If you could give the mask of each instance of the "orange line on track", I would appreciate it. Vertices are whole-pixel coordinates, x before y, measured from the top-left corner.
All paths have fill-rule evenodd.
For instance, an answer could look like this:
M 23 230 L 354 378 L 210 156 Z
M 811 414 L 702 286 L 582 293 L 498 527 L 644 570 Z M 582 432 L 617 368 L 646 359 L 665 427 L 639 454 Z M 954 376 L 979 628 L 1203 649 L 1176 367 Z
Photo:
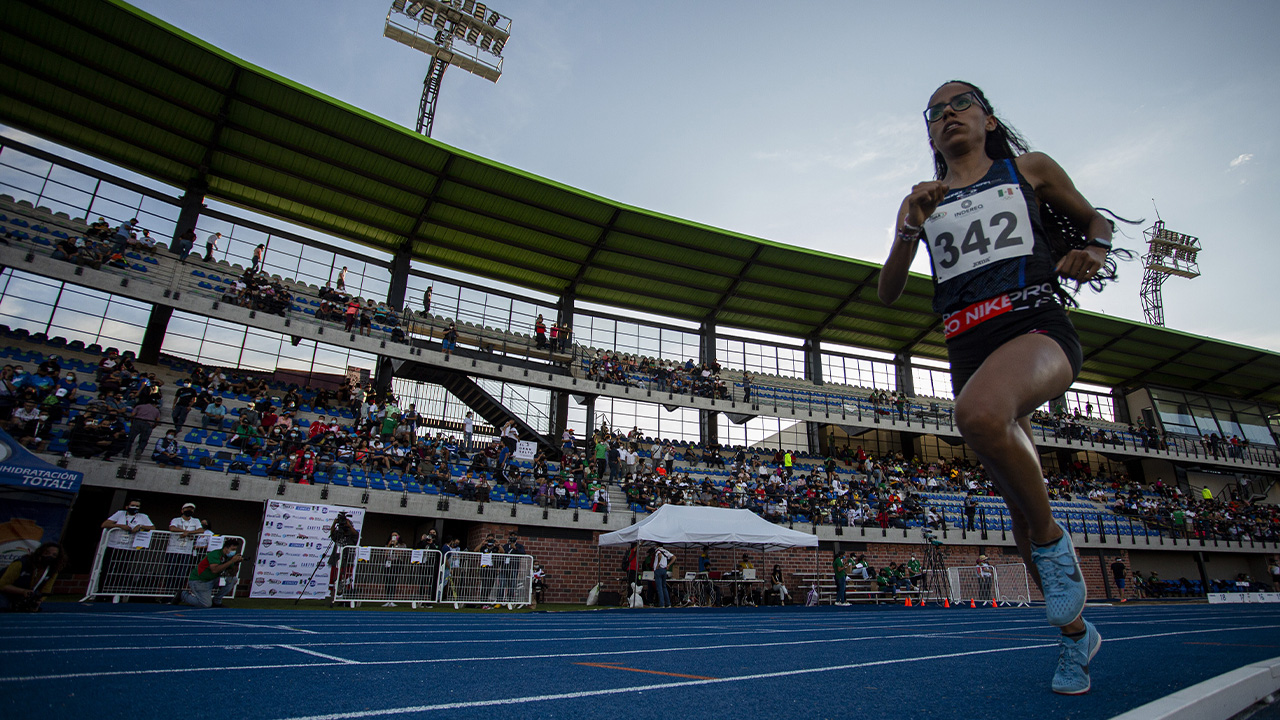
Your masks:
M 657 671 L 624 667 L 612 664 L 580 662 L 574 664 L 576 665 L 618 670 L 675 677 L 691 679 L 719 679 L 712 677 Z

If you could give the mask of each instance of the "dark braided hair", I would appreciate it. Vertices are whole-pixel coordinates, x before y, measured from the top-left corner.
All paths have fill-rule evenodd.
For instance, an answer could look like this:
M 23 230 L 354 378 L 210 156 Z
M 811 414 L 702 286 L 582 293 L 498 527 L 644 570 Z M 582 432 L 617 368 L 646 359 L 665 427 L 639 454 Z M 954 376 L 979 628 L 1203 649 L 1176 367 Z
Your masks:
M 1086 227 L 1080 225 L 1042 199 L 1040 206 L 1040 215 L 1054 264 L 1073 250 L 1087 248 L 1090 240 Z M 1018 132 L 997 116 L 982 90 L 968 81 L 952 80 L 945 84 L 960 84 L 970 87 L 983 111 L 995 118 L 996 128 L 986 134 L 984 149 L 987 156 L 994 160 L 1013 159 L 1030 151 L 1027 142 Z M 1071 291 L 1064 288 L 1059 277 L 1054 276 L 1054 290 L 1067 307 L 1079 306 L 1073 295 L 1084 284 L 1099 293 L 1107 283 L 1117 279 L 1117 259 L 1131 260 L 1135 254 L 1126 248 L 1113 248 L 1107 255 L 1102 268 L 1086 284 L 1074 280 L 1075 286 Z M 942 154 L 935 147 L 933 151 L 936 180 L 945 180 L 949 168 Z M 1094 208 L 1106 215 L 1114 232 L 1116 221 L 1137 225 L 1144 220 L 1127 220 L 1104 208 Z

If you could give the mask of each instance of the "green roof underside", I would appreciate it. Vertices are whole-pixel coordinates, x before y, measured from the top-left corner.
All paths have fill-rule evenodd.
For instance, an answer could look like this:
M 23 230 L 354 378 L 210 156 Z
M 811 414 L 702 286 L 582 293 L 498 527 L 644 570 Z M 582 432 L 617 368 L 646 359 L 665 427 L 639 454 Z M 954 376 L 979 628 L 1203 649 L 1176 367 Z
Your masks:
M 0 4 L 0 121 L 182 189 L 205 187 L 206 196 L 391 252 L 409 252 L 414 259 L 551 294 L 683 319 L 939 359 L 946 357 L 928 277 L 911 276 L 903 299 L 889 309 L 874 297 L 879 265 L 762 240 L 627 206 L 457 150 L 247 63 L 117 0 L 7 0 Z M 1082 381 L 1112 386 L 1159 385 L 1280 403 L 1280 355 L 1086 312 L 1072 314 L 1085 345 Z

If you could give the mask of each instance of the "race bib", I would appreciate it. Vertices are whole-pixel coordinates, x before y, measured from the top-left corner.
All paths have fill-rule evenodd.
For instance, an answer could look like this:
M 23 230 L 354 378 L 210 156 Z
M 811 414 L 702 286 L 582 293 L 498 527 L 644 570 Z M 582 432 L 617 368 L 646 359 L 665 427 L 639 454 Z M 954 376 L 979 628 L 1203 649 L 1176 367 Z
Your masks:
M 926 221 L 924 228 L 936 280 L 941 283 L 999 261 L 1033 254 L 1033 237 L 1027 202 L 1018 184 L 1006 183 L 945 203 Z

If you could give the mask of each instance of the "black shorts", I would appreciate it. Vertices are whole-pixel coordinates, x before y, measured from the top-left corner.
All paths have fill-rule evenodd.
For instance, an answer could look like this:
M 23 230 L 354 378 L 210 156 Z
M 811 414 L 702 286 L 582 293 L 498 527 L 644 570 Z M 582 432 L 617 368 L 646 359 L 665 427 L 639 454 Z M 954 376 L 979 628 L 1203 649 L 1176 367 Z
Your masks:
M 1073 381 L 1079 374 L 1083 361 L 1082 348 L 1077 334 L 1063 307 L 1054 303 L 1040 308 L 1011 312 L 989 319 L 952 338 L 947 342 L 954 396 L 958 398 L 963 387 L 990 355 L 997 349 L 1018 336 L 1033 333 L 1045 334 L 1059 344 L 1071 365 Z

